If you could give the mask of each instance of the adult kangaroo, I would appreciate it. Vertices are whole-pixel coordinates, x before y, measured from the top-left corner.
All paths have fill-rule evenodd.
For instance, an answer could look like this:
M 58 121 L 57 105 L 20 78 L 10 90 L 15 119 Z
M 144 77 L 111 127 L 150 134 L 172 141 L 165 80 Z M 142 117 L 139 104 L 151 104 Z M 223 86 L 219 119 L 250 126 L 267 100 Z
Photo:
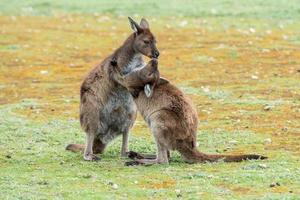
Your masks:
M 158 58 L 159 52 L 156 46 L 156 41 L 154 36 L 150 31 L 148 22 L 143 18 L 139 24 L 129 17 L 130 25 L 134 32 L 128 37 L 121 47 L 120 47 L 111 55 L 106 58 L 103 62 L 98 65 L 90 72 L 81 85 L 80 94 L 80 120 L 81 126 L 86 134 L 86 145 L 74 144 L 69 144 L 66 148 L 67 150 L 76 151 L 84 150 L 84 160 L 91 161 L 101 159 L 94 154 L 102 153 L 109 142 L 119 135 L 123 136 L 122 142 L 121 155 L 125 157 L 128 150 L 128 138 L 129 130 L 133 125 L 136 118 L 136 107 L 132 97 L 126 88 L 114 81 L 109 73 L 111 67 L 111 60 L 113 57 L 118 64 L 118 69 L 122 74 L 126 74 L 136 69 L 145 65 L 142 55 L 152 58 Z
M 197 150 L 196 145 L 196 141 L 198 122 L 198 117 L 197 112 L 192 103 L 184 94 L 182 91 L 165 79 L 160 77 L 157 67 L 158 63 L 156 59 L 152 59 L 145 67 L 125 75 L 124 76 L 117 72 L 117 67 L 112 73 L 117 81 L 128 89 L 132 95 L 139 111 L 149 126 L 157 144 L 157 156 L 153 159 L 146 159 L 144 155 L 133 152 L 129 153 L 129 157 L 136 159 L 132 162 L 127 162 L 127 164 L 146 164 L 163 163 L 167 164 L 169 161 L 169 150 L 178 150 L 186 162 L 191 163 L 203 162 L 207 161 L 212 162 L 220 160 L 224 160 L 226 162 L 238 162 L 249 159 L 266 159 L 267 157 L 253 154 L 237 155 L 206 154 Z

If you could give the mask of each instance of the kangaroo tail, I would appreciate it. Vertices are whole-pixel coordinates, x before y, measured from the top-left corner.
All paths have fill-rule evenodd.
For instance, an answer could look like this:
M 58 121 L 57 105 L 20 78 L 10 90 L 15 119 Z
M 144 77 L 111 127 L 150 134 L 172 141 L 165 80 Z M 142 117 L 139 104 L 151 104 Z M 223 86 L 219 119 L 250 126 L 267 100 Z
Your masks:
M 186 161 L 191 163 L 200 162 L 204 162 L 206 161 L 211 162 L 215 162 L 221 160 L 222 160 L 226 162 L 240 162 L 244 160 L 255 160 L 259 159 L 261 160 L 269 158 L 261 155 L 251 154 L 233 155 L 213 154 L 206 154 L 201 152 L 194 148 L 194 149 L 187 148 L 187 149 L 181 150 L 180 152 L 183 156 Z
M 85 148 L 85 146 L 81 144 L 68 144 L 65 149 L 73 152 L 79 152 L 84 150 Z
M 233 155 L 211 155 L 207 154 L 208 158 L 212 157 L 212 161 L 224 160 L 226 162 L 240 162 L 246 160 L 263 160 L 268 158 L 268 157 L 260 155 L 254 154 L 249 154 Z

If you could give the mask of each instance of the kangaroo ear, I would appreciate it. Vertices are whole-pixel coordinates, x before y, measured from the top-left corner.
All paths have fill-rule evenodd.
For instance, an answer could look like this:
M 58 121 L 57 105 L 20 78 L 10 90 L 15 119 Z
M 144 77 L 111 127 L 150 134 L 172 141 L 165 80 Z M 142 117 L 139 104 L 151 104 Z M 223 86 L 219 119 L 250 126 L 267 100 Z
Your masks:
M 169 80 L 166 79 L 162 77 L 161 76 L 157 84 L 157 85 L 161 85 L 169 83 Z
M 149 29 L 149 24 L 147 20 L 143 18 L 142 18 L 140 23 L 140 27 L 144 29 Z
M 142 32 L 142 28 L 139 26 L 141 25 L 139 25 L 130 17 L 128 17 L 132 30 L 138 33 L 141 33 Z
M 145 95 L 149 98 L 152 96 L 153 92 L 154 86 L 149 84 L 146 84 L 144 87 L 144 91 Z

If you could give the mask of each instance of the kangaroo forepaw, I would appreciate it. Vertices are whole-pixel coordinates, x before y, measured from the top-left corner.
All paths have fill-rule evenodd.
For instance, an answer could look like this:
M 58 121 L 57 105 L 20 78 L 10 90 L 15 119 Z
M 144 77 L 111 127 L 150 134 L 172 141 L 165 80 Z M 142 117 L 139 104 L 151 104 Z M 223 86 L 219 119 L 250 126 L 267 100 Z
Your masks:
M 88 155 L 84 155 L 84 160 L 87 161 L 100 161 L 101 159 L 101 158 L 93 154 L 86 154 Z

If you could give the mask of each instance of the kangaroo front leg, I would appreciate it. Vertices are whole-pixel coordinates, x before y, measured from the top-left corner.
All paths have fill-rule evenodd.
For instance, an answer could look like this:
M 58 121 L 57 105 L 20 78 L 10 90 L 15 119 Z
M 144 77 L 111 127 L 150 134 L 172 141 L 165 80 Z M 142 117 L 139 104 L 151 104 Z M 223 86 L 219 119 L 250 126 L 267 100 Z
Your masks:
M 87 133 L 86 136 L 86 146 L 84 152 L 84 160 L 89 161 L 96 161 L 100 160 L 100 158 L 93 154 L 93 148 L 94 138 L 94 134 L 91 134 Z
M 127 157 L 128 148 L 129 132 L 130 131 L 125 131 L 122 136 L 122 142 L 121 153 L 121 157 Z

